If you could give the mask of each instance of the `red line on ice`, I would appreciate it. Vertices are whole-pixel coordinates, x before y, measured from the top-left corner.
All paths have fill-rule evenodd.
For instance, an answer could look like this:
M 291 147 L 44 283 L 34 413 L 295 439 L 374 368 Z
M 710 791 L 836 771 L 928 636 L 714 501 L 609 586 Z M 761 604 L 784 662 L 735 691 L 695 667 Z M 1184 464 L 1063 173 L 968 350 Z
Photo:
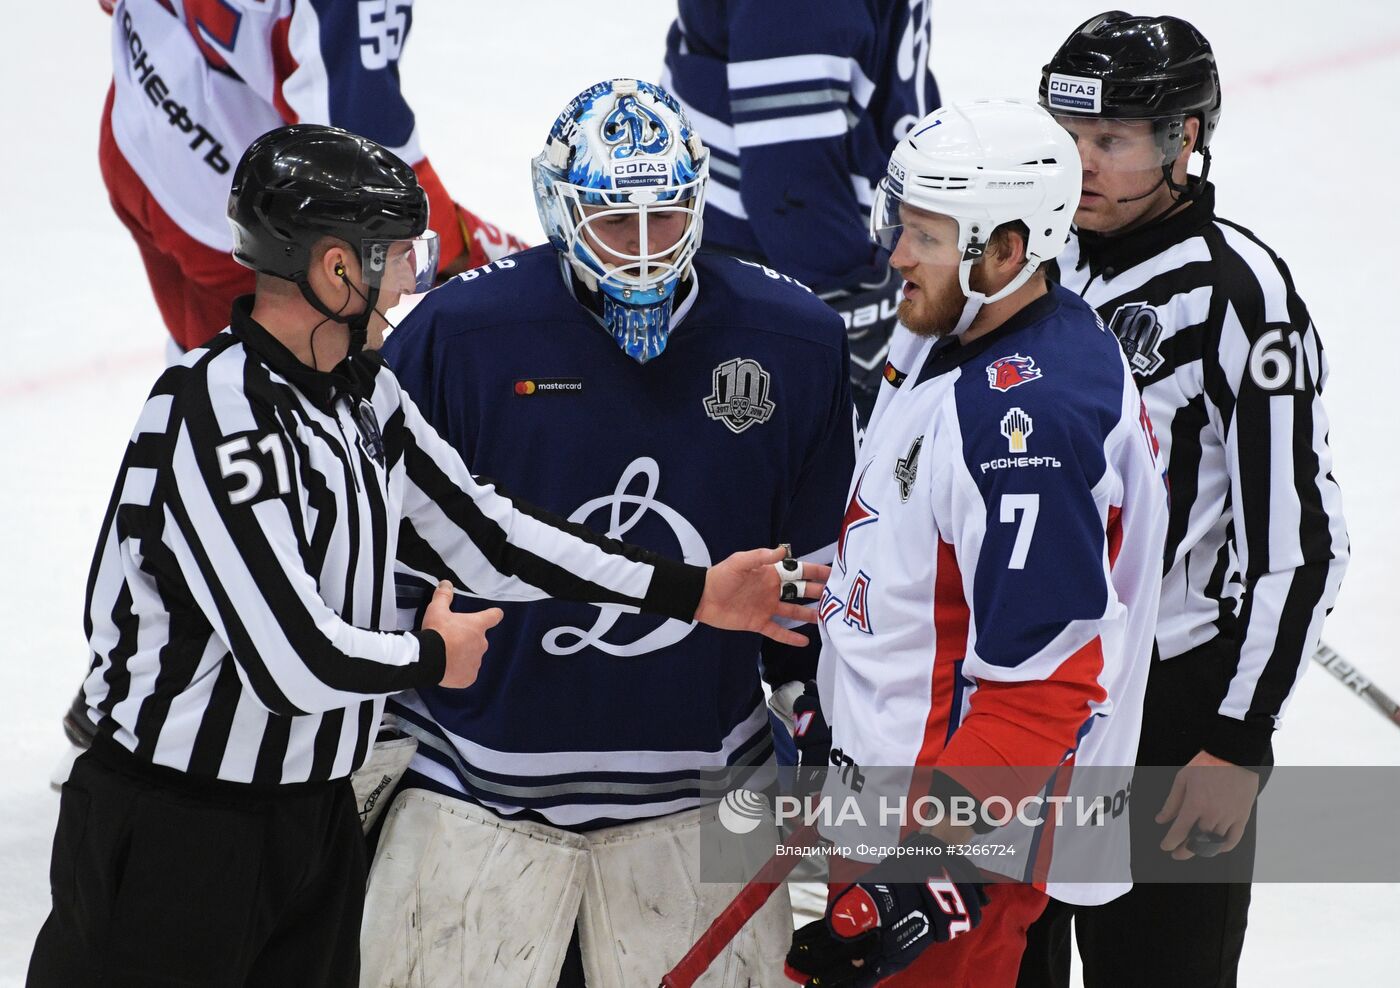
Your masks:
M 1329 53 L 1310 60 L 1266 70 L 1248 76 L 1237 82 L 1223 87 L 1227 94 L 1270 88 L 1281 84 L 1299 81 L 1306 77 L 1359 67 L 1366 63 L 1382 60 L 1400 54 L 1400 35 L 1351 49 Z

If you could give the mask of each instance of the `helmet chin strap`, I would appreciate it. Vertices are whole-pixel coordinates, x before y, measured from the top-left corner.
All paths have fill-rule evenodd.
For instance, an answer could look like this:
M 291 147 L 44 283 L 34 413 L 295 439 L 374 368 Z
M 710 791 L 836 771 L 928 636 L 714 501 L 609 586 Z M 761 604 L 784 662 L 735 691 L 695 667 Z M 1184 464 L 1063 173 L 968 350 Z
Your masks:
M 1204 188 L 1210 168 L 1211 160 L 1210 150 L 1207 148 L 1200 151 L 1203 161 L 1202 170 L 1199 176 L 1188 176 L 1185 184 L 1177 183 L 1172 176 L 1174 162 L 1164 163 L 1161 168 L 1161 177 L 1149 190 L 1137 196 L 1120 198 L 1115 201 L 1121 205 L 1139 201 L 1155 194 L 1157 190 L 1165 184 L 1175 195 L 1172 205 L 1193 200 L 1199 197 Z
M 361 312 L 347 316 L 332 310 L 321 301 L 305 278 L 299 279 L 296 283 L 304 299 L 315 309 L 328 319 L 347 326 L 349 331 L 347 356 L 353 356 L 362 350 L 368 340 L 368 323 L 375 312 L 379 293 L 378 286 L 372 286 L 367 294 L 360 292 L 343 273 L 340 278 L 350 292 L 361 297 L 367 303 Z
M 983 306 L 1006 298 L 1025 284 L 1039 267 L 1041 261 L 1037 258 L 1028 258 L 1018 273 L 1002 288 L 990 296 L 972 289 L 970 285 L 970 275 L 973 265 L 981 259 L 981 247 L 976 245 L 975 250 L 966 250 L 959 266 L 959 282 L 966 299 L 960 318 L 949 335 L 960 338 L 972 324 Z

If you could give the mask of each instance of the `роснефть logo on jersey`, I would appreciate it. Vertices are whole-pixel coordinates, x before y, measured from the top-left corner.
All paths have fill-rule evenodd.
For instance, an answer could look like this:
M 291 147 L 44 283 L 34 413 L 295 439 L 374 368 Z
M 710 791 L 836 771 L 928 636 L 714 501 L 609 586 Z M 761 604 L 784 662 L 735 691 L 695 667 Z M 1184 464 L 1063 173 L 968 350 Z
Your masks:
M 1021 454 L 1027 452 L 1027 445 L 1026 440 L 1033 431 L 1033 423 L 1031 417 L 1022 409 L 1018 407 L 1012 407 L 1002 419 L 1000 425 L 1000 434 L 1007 439 L 1010 453 L 1015 454 Z
M 704 401 L 705 413 L 712 419 L 722 422 L 734 433 L 739 434 L 752 425 L 766 423 L 776 406 L 768 397 L 771 381 L 770 374 L 755 360 L 744 358 L 733 358 L 718 365 L 713 372 L 713 392 Z
M 999 358 L 986 367 L 989 385 L 992 389 L 1002 392 L 1042 377 L 1042 372 L 1035 364 L 1033 358 L 1016 353 L 1010 356 Z
M 1134 303 L 1121 306 L 1116 310 L 1110 320 L 1110 328 L 1118 338 L 1134 375 L 1145 377 L 1151 376 L 1163 364 L 1164 359 L 1160 352 L 1163 329 L 1155 309 L 1143 303 Z

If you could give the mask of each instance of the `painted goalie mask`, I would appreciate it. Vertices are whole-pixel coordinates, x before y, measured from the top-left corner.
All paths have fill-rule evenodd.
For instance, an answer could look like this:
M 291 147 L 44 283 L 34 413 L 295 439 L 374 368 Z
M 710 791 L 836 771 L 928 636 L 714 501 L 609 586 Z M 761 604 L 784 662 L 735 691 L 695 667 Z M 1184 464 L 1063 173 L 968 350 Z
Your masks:
M 532 161 L 536 205 L 549 241 L 566 257 L 579 280 L 600 298 L 602 321 L 620 347 L 642 364 L 664 351 L 670 330 L 671 311 L 679 283 L 688 277 L 700 241 L 709 156 L 675 98 L 659 86 L 635 80 L 616 79 L 596 84 L 574 98 L 555 121 L 543 152 Z

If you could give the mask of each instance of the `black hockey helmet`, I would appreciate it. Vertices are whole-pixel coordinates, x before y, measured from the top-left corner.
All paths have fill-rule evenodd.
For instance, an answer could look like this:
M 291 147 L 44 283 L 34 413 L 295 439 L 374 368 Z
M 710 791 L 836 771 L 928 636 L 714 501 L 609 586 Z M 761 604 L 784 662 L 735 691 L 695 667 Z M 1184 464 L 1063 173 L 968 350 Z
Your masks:
M 1174 158 L 1182 145 L 1184 120 L 1194 116 L 1201 122 L 1194 150 L 1202 153 L 1205 165 L 1195 189 L 1202 185 L 1209 167 L 1209 145 L 1221 112 L 1221 89 L 1214 55 L 1208 40 L 1189 22 L 1173 16 L 1138 17 L 1122 11 L 1111 11 L 1094 16 L 1074 30 L 1043 69 L 1039 89 L 1039 104 L 1060 117 L 1080 115 L 1108 118 L 1154 120 L 1163 151 Z M 1164 166 L 1170 172 L 1170 158 Z
M 227 212 L 234 239 L 233 257 L 254 271 L 295 282 L 310 303 L 328 317 L 360 329 L 354 317 L 344 318 L 332 312 L 314 295 L 306 281 L 313 247 L 327 236 L 343 241 L 359 254 L 369 294 L 364 323 L 377 297 L 389 243 L 419 239 L 428 227 L 429 202 L 411 167 L 379 144 L 336 127 L 302 124 L 279 128 L 257 138 L 245 152 L 234 173 Z M 434 240 L 431 261 L 435 269 L 436 256 Z M 420 269 L 428 259 L 417 259 Z
M 313 245 L 329 235 L 359 249 L 365 240 L 404 240 L 419 237 L 428 225 L 428 199 L 411 167 L 377 143 L 332 126 L 296 125 L 275 129 L 253 141 L 235 170 L 228 206 L 228 217 L 234 233 L 234 259 L 255 271 L 294 281 L 304 279 Z

